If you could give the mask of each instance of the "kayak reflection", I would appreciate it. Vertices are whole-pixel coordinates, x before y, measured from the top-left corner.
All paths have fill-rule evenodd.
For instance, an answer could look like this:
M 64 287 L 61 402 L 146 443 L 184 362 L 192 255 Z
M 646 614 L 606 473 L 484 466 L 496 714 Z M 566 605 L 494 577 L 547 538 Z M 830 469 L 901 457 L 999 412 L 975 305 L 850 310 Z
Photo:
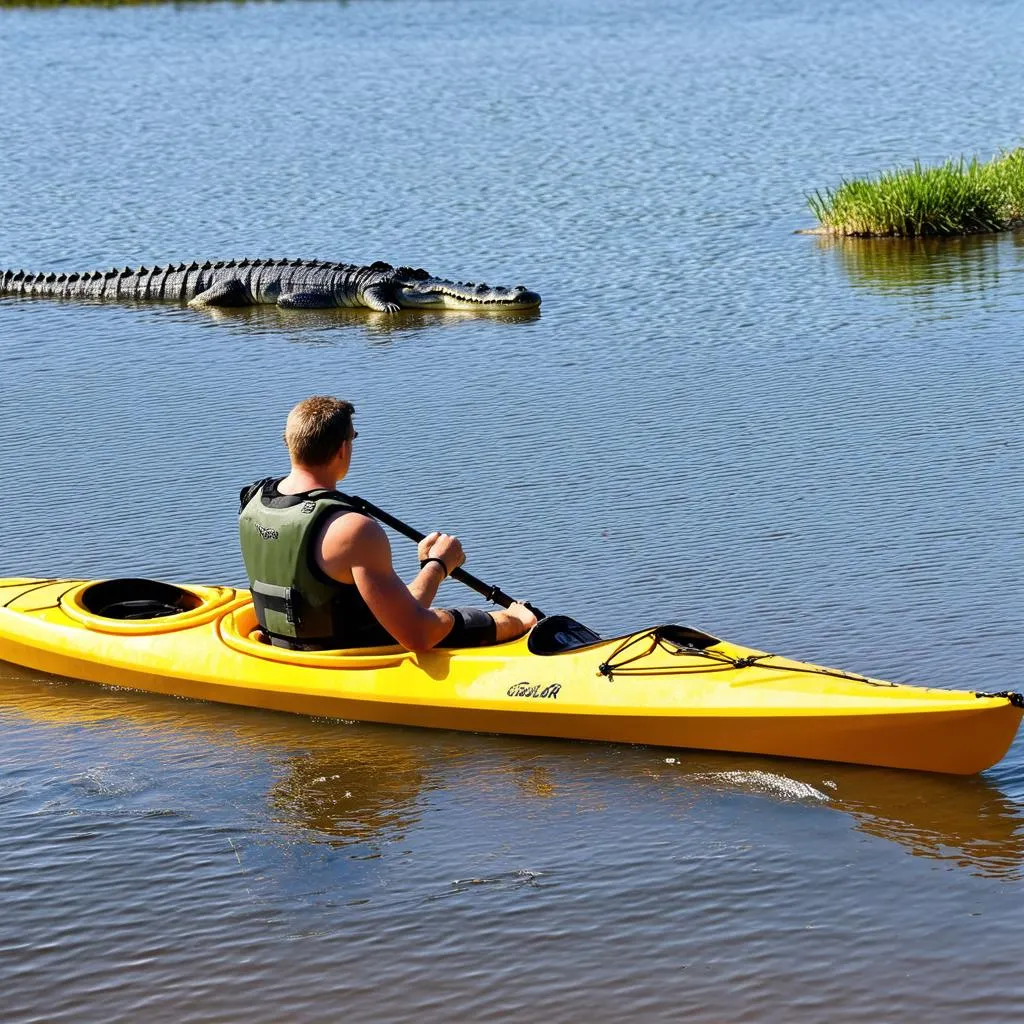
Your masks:
M 341 745 L 335 739 L 330 750 L 321 749 L 289 757 L 283 763 L 284 774 L 267 795 L 276 820 L 283 824 L 316 832 L 335 846 L 379 840 L 383 836 L 396 837 L 405 833 L 419 821 L 417 800 L 425 784 L 424 764 L 415 755 L 413 746 L 389 742 L 387 737 L 364 731 L 362 727 L 344 726 L 346 730 Z
M 310 840 L 341 846 L 379 842 L 401 836 L 417 825 L 432 790 L 466 786 L 478 788 L 503 777 L 524 799 L 539 801 L 569 799 L 612 810 L 621 796 L 621 785 L 653 787 L 661 800 L 691 805 L 710 791 L 821 805 L 848 815 L 856 831 L 898 844 L 913 855 L 949 862 L 980 876 L 1007 878 L 1024 875 L 1024 810 L 987 776 L 953 776 L 746 755 L 607 746 L 597 744 L 442 732 L 309 719 L 298 716 L 105 690 L 95 685 L 60 681 L 6 665 L 0 667 L 0 720 L 11 715 L 53 727 L 122 725 L 169 746 L 220 748 L 230 761 L 252 752 L 269 763 L 274 779 L 266 795 L 270 818 L 284 828 L 306 832 Z
M 208 760 L 240 764 L 251 757 L 268 763 L 275 780 L 267 795 L 271 820 L 289 830 L 303 829 L 339 845 L 379 841 L 405 832 L 418 821 L 417 799 L 427 787 L 423 753 L 416 741 L 417 733 L 260 711 L 104 688 L 50 677 L 0 662 L 0 722 L 12 713 L 33 722 L 56 727 L 119 727 L 158 743 L 161 750 L 206 751 Z
M 848 815 L 859 832 L 897 843 L 913 855 L 955 863 L 977 875 L 991 877 L 1024 877 L 1024 810 L 985 775 L 955 777 L 933 773 L 917 773 L 912 777 L 903 772 L 881 768 L 749 756 L 741 758 L 711 752 L 693 755 L 683 751 L 675 765 L 664 764 L 664 769 L 674 768 L 677 782 L 688 787 L 711 787 L 721 791 L 746 793 L 784 800 L 811 800 Z

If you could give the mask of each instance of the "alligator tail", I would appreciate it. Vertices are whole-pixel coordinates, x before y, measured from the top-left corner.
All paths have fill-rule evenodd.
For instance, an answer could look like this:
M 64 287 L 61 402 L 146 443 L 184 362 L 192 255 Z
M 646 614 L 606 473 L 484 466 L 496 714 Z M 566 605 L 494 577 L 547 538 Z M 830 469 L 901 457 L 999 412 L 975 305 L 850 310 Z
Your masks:
M 37 296 L 76 299 L 123 299 L 189 301 L 200 288 L 204 274 L 214 268 L 227 265 L 208 263 L 202 265 L 198 263 L 132 268 L 63 273 L 49 272 L 35 273 L 22 270 L 0 270 L 0 295 Z
M 254 302 L 269 301 L 261 296 L 269 279 L 275 286 L 274 294 L 292 291 L 296 287 L 311 287 L 352 297 L 348 305 L 360 305 L 362 292 L 392 275 L 393 269 L 389 264 L 381 262 L 366 266 L 315 260 L 291 259 L 237 260 L 132 268 L 63 273 L 41 273 L 0 269 L 0 295 L 31 296 L 76 299 L 190 302 L 196 295 L 229 279 L 240 279 Z
M 14 295 L 77 298 L 112 298 L 118 296 L 128 297 L 134 290 L 137 273 L 129 268 L 119 270 L 63 273 L 49 272 L 35 273 L 22 270 L 0 270 L 0 294 Z

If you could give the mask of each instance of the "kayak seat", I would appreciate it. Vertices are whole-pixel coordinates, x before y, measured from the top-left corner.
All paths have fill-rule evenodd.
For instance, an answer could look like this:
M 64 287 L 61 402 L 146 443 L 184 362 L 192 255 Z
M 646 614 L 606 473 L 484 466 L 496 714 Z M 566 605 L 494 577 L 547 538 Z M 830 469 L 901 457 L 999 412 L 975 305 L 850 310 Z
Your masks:
M 577 649 L 601 642 L 603 638 L 587 626 L 566 615 L 553 615 L 542 618 L 533 628 L 528 638 L 528 649 L 531 653 L 539 655 L 553 655 Z
M 95 583 L 81 592 L 80 599 L 82 606 L 94 615 L 117 620 L 143 620 L 175 615 L 201 607 L 204 603 L 199 596 L 183 588 L 162 582 L 143 578 L 119 578 Z

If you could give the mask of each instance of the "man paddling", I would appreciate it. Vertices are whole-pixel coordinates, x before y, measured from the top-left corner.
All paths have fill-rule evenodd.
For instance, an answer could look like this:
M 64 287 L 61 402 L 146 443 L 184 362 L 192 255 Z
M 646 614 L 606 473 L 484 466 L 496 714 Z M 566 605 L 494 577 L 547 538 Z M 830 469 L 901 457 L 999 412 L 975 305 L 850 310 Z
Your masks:
M 240 542 L 259 623 L 274 645 L 299 650 L 317 650 L 398 644 L 416 652 L 439 647 L 475 647 L 516 639 L 536 624 L 536 616 L 524 605 L 515 601 L 505 610 L 490 612 L 475 608 L 431 609 L 439 584 L 466 560 L 457 537 L 434 531 L 417 544 L 421 570 L 408 586 L 395 574 L 388 538 L 381 526 L 334 489 L 348 471 L 357 434 L 352 424 L 353 404 L 331 397 L 313 396 L 297 404 L 288 415 L 284 435 L 292 466 L 288 476 L 265 478 L 241 489 Z

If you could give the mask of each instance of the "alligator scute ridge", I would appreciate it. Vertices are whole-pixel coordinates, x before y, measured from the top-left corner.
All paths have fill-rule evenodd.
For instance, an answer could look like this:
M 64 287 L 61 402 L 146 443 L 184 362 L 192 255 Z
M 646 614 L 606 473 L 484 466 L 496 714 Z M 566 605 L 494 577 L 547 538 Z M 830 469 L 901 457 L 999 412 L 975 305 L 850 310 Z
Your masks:
M 540 296 L 519 284 L 513 288 L 436 278 L 420 268 L 396 267 L 380 260 L 368 266 L 310 259 L 245 259 L 183 263 L 160 266 L 59 273 L 0 270 L 0 295 L 37 296 L 72 299 L 163 301 L 186 303 L 195 307 L 233 307 L 266 304 L 295 309 L 318 309 L 336 307 L 363 307 L 390 314 L 403 309 L 530 309 L 540 306 Z

